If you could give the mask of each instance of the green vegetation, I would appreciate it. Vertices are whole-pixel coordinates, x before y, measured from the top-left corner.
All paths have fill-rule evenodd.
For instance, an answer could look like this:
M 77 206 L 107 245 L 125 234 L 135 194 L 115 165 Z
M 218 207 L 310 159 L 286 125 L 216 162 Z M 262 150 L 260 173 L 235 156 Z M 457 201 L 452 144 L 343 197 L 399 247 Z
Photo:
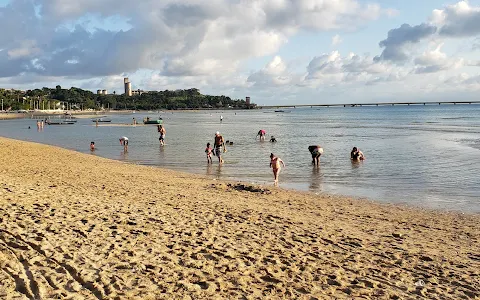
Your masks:
M 105 95 L 97 95 L 90 91 L 74 87 L 67 89 L 62 89 L 59 85 L 54 89 L 46 88 L 24 91 L 0 89 L 0 99 L 4 100 L 4 110 L 52 109 L 66 107 L 73 109 L 99 109 L 103 108 L 118 109 L 128 109 L 147 110 L 168 109 L 172 110 L 179 109 L 204 109 L 227 108 L 238 109 L 247 108 L 245 101 L 239 99 L 235 100 L 225 96 L 214 96 L 201 94 L 198 89 L 194 88 L 183 90 L 169 91 L 171 90 L 145 92 L 139 95 L 135 95 L 131 96 L 111 94 Z

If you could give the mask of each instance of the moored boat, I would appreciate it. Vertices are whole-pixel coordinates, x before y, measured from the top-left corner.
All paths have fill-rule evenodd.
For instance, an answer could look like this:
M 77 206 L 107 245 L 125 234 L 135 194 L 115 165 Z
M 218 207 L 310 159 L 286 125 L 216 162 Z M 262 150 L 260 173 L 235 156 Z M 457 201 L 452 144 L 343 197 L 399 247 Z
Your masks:
M 153 124 L 158 125 L 163 123 L 163 119 L 161 118 L 159 118 L 155 120 L 151 119 L 148 117 L 146 118 L 144 118 L 143 123 L 146 124 Z
M 94 122 L 100 122 L 98 123 L 106 122 L 110 122 L 113 120 L 109 119 L 99 118 L 100 119 L 95 119 L 91 121 Z
M 75 122 L 63 120 L 46 120 L 46 124 L 51 125 L 71 125 L 75 124 Z

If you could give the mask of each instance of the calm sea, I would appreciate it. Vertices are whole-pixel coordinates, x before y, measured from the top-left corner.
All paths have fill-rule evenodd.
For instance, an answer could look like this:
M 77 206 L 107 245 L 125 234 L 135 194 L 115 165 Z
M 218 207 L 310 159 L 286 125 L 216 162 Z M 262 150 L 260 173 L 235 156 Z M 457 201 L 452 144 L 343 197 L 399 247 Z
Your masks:
M 288 109 L 281 113 L 270 110 L 212 112 L 208 111 L 190 112 L 159 112 L 109 116 L 113 124 L 131 123 L 133 117 L 139 120 L 146 116 L 153 118 L 161 116 L 166 127 L 166 147 L 159 146 L 157 129 L 153 126 L 103 126 L 96 128 L 91 119 L 79 119 L 76 125 L 48 126 L 38 133 L 34 120 L 28 119 L 0 121 L 0 136 L 49 144 L 88 153 L 90 141 L 95 141 L 97 148 L 95 155 L 134 163 L 157 166 L 189 172 L 202 174 L 221 179 L 234 179 L 270 185 L 273 179 L 269 165 L 269 156 L 272 151 L 287 163 L 280 176 L 280 186 L 302 190 L 364 197 L 375 200 L 440 209 L 480 213 L 480 105 L 434 105 L 427 106 L 344 107 Z M 214 134 L 218 129 L 227 140 L 234 141 L 224 156 L 226 162 L 221 168 L 215 160 L 212 166 L 207 165 L 204 150 L 207 142 L 213 143 Z M 321 144 L 325 151 L 319 168 L 313 167 L 307 147 L 313 144 Z M 359 147 L 368 159 L 361 163 L 352 163 L 348 156 L 353 146 Z M 266 129 L 268 138 L 272 134 L 278 139 L 278 143 L 260 142 L 254 138 L 259 129 Z M 129 152 L 125 154 L 117 139 L 126 135 L 130 141 Z M 220 114 L 224 119 L 220 123 Z

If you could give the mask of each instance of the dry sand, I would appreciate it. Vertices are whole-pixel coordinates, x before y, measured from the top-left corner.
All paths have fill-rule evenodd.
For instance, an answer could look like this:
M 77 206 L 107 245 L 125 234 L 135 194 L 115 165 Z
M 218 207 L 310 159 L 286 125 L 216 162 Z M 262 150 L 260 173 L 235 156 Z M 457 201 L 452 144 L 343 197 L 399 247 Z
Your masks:
M 247 299 L 420 299 L 468 299 L 480 297 L 480 270 L 479 215 L 465 215 L 427 211 L 331 196 L 317 196 L 312 194 L 217 181 L 197 176 L 150 167 L 132 165 L 54 147 L 0 138 L 0 299 L 7 299 Z

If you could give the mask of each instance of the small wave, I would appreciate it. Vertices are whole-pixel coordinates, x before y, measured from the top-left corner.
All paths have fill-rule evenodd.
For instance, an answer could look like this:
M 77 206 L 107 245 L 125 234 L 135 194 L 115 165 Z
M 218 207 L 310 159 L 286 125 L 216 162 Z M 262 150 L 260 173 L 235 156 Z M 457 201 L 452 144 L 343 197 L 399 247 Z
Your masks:
M 439 119 L 450 120 L 465 119 L 471 119 L 476 118 L 478 117 L 470 116 L 463 116 L 459 117 L 444 117 Z

